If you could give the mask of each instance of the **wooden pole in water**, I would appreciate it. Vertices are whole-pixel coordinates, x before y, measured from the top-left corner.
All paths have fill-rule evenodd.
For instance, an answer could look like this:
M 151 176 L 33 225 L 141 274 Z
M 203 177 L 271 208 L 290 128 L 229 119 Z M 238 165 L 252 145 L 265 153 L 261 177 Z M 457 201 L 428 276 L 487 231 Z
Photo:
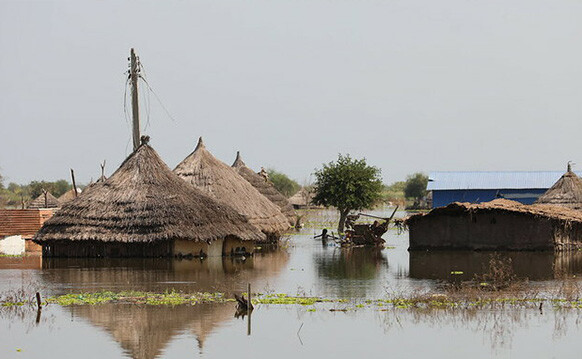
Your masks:
M 139 118 L 138 95 L 138 64 L 134 49 L 132 47 L 130 54 L 130 76 L 132 91 L 132 99 L 133 131 L 133 149 L 134 151 L 139 147 L 140 143 L 140 127 Z
M 248 299 L 247 314 L 248 314 L 247 321 L 247 335 L 250 336 L 251 334 L 251 315 L 253 308 L 251 300 L 252 300 L 251 291 L 251 285 L 249 282 L 247 288 Z
M 75 196 L 76 198 L 78 195 L 77 188 L 75 178 L 73 169 L 70 169 L 71 173 L 72 182 Z
M 42 307 L 41 297 L 39 292 L 36 292 L 36 297 L 37 305 L 38 309 L 41 309 Z

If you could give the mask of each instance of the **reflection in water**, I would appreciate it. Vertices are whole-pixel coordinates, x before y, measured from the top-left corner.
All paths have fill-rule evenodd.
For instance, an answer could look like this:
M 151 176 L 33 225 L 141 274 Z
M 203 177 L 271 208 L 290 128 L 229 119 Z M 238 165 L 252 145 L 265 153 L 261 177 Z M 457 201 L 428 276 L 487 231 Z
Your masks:
M 447 280 L 451 279 L 451 272 L 463 272 L 459 279 L 470 280 L 476 275 L 481 275 L 489 271 L 489 262 L 493 252 L 461 251 L 410 251 L 409 256 L 409 265 L 410 277 L 418 279 L 432 279 Z M 540 280 L 547 280 L 561 278 L 582 273 L 582 252 L 497 252 L 501 259 L 510 259 L 514 273 L 519 279 Z
M 85 258 L 56 258 L 44 259 L 42 280 L 66 291 L 133 290 L 160 292 L 171 289 L 189 292 L 223 292 L 228 294 L 245 291 L 247 283 L 254 283 L 254 288 L 258 288 L 258 284 L 279 273 L 288 261 L 288 254 L 281 250 L 275 250 L 270 253 L 259 253 L 245 259 L 233 257 L 210 257 L 203 259 L 131 258 L 127 259 Z
M 233 293 L 245 291 L 249 282 L 255 288 L 271 277 L 278 274 L 288 261 L 288 254 L 281 250 L 273 250 L 268 253 L 258 253 L 251 257 L 244 259 L 231 257 L 184 260 L 172 259 L 133 258 L 129 259 L 69 258 L 50 258 L 43 262 L 43 280 L 46 284 L 72 292 L 107 290 L 133 290 L 158 292 L 172 289 L 187 292 L 222 292 L 229 296 Z M 159 357 L 171 338 L 187 330 L 196 336 L 200 352 L 207 336 L 215 330 L 220 323 L 231 320 L 235 309 L 232 303 L 227 304 L 200 304 L 192 306 L 182 305 L 173 307 L 165 306 L 148 306 L 111 304 L 90 306 L 79 306 L 65 307 L 76 316 L 86 318 L 94 325 L 105 328 L 132 358 L 152 358 Z
M 167 306 L 142 306 L 127 304 L 122 305 L 116 304 L 106 304 L 93 306 L 73 306 L 68 308 L 76 316 L 88 319 L 92 324 L 106 330 L 131 358 L 138 359 L 148 359 L 161 357 L 163 350 L 174 337 L 183 332 L 189 332 L 196 337 L 198 350 L 202 352 L 204 347 L 204 343 L 208 335 L 215 331 L 220 324 L 231 319 L 234 305 L 230 304 L 202 304 L 191 306 L 182 305 L 173 307 Z
M 331 288 L 335 288 L 337 297 L 361 297 L 366 295 L 365 290 L 366 286 L 346 285 L 344 283 L 351 280 L 356 281 L 367 281 L 375 279 L 382 268 L 388 266 L 388 262 L 381 249 L 370 247 L 356 247 L 352 248 L 329 248 L 332 254 L 321 252 L 315 252 L 314 257 L 315 267 L 318 275 L 322 280 L 323 284 Z

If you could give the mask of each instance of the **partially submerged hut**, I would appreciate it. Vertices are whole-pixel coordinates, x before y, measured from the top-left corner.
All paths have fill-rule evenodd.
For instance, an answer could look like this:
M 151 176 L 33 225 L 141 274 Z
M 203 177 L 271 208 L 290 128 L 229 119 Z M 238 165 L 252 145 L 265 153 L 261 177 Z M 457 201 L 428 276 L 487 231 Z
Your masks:
M 288 199 L 289 203 L 296 209 L 309 208 L 316 207 L 318 206 L 313 205 L 312 200 L 314 195 L 307 187 L 302 187 L 300 190 Z
M 562 207 L 550 205 L 524 205 L 517 202 L 504 199 L 499 199 L 489 202 L 477 204 L 455 202 L 447 206 L 434 209 L 427 213 L 414 215 L 408 218 L 405 222 L 409 230 L 410 250 L 444 249 L 495 250 L 576 250 L 582 248 L 582 212 Z
M 289 222 L 293 227 L 296 223 L 296 215 L 292 206 L 284 195 L 279 192 L 275 187 L 273 183 L 266 178 L 252 171 L 243 161 L 239 151 L 237 151 L 237 156 L 232 166 L 236 171 L 265 197 L 278 206 L 281 211 L 287 218 Z
M 177 255 L 224 255 L 236 252 L 252 252 L 253 242 L 262 240 L 265 236 L 233 209 L 212 199 L 185 183 L 170 170 L 144 138 L 142 143 L 122 164 L 110 178 L 87 189 L 75 200 L 62 207 L 51 219 L 46 221 L 33 240 L 43 246 L 43 255 L 51 257 L 155 257 Z
M 538 199 L 535 203 L 538 204 L 545 204 L 556 205 L 578 210 L 582 209 L 582 179 L 572 171 L 570 163 L 568 163 L 567 170 L 558 181 L 541 196 Z
M 44 192 L 30 202 L 27 207 L 29 209 L 55 208 L 59 208 L 61 205 L 56 197 L 47 191 L 42 191 Z
M 276 241 L 284 231 L 290 227 L 287 219 L 282 213 L 279 208 L 265 197 L 232 168 L 214 157 L 205 147 L 201 137 L 195 150 L 189 155 L 174 169 L 175 173 L 188 183 L 201 190 L 220 202 L 231 206 L 239 213 L 245 216 L 249 222 L 266 234 L 269 241 Z

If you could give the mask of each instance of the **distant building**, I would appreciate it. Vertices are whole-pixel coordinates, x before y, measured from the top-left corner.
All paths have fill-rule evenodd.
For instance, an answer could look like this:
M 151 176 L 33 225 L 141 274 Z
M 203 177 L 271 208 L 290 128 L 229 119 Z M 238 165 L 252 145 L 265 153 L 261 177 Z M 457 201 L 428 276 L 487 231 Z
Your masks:
M 564 172 L 558 171 L 524 171 L 520 172 L 430 172 L 427 190 L 432 192 L 432 208 L 445 206 L 453 202 L 463 202 L 478 203 L 487 202 L 499 198 L 510 199 L 525 204 L 532 204 L 561 178 Z

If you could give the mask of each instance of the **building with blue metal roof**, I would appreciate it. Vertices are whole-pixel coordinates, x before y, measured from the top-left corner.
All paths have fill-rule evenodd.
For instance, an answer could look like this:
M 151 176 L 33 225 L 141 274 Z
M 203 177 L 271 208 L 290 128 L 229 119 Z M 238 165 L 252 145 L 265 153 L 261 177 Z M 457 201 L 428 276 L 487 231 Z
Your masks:
M 430 172 L 427 190 L 432 192 L 432 204 L 433 208 L 445 206 L 453 202 L 467 202 L 476 203 L 487 202 L 499 198 L 504 198 L 517 201 L 526 204 L 531 204 L 551 187 L 565 172 L 559 171 L 545 171 L 489 172 Z M 575 174 L 581 175 L 580 171 Z

